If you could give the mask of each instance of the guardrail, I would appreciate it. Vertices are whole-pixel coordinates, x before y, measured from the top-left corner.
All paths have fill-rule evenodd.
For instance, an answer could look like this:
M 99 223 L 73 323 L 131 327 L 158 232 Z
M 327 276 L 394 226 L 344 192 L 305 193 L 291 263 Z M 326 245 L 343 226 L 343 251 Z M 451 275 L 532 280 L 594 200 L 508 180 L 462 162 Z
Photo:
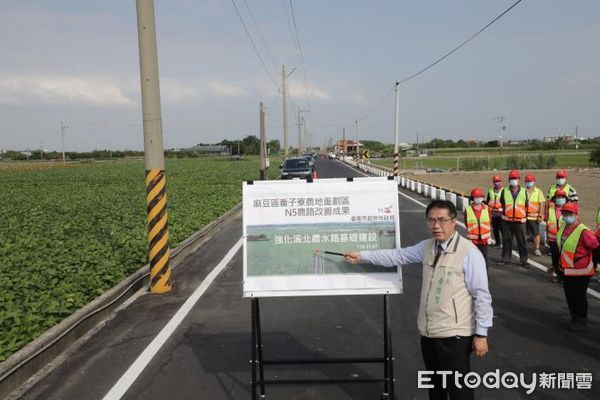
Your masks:
M 48 365 L 70 346 L 111 316 L 116 309 L 135 293 L 147 286 L 147 278 L 149 274 L 149 265 L 145 265 L 133 274 L 56 325 L 48 330 L 4 361 L 0 363 L 0 400 L 5 398 L 35 375 L 37 379 L 41 378 Z M 172 250 L 170 257 L 171 266 L 175 268 L 190 254 L 205 242 L 209 240 L 215 228 L 228 219 L 242 208 L 242 203 L 238 203 L 236 206 L 186 239 L 178 246 Z M 23 387 L 30 385 L 28 381 Z
M 454 191 L 453 189 L 424 182 L 406 175 L 400 175 L 395 178 L 399 185 L 404 188 L 435 200 L 445 200 L 450 201 L 456 206 L 459 211 L 465 211 L 469 203 L 469 195 L 461 192 Z M 349 157 L 346 157 L 341 160 L 349 165 L 376 176 L 388 176 L 393 175 L 393 169 L 387 167 L 356 161 Z

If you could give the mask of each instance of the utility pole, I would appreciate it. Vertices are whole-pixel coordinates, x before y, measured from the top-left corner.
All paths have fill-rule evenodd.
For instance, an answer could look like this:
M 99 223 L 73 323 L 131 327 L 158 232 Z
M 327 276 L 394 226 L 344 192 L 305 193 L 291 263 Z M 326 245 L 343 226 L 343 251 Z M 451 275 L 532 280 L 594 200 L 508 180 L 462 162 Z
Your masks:
M 63 163 L 66 163 L 65 148 L 64 139 L 65 129 L 67 129 L 69 127 L 65 125 L 63 121 L 61 121 L 61 134 L 62 152 L 62 157 Z
M 359 143 L 358 124 L 358 120 L 355 120 L 355 124 L 356 142 L 356 147 L 357 157 L 359 161 L 360 159 L 360 148 Z
M 347 148 L 346 144 L 345 127 L 343 127 L 343 137 L 342 141 L 343 149 L 343 154 L 344 158 L 346 156 L 346 152 Z
M 575 146 L 577 152 L 578 150 L 578 128 L 576 125 L 575 132 Z
M 506 126 L 504 125 L 504 121 L 506 118 L 506 117 L 501 115 L 495 119 L 500 123 L 500 135 L 498 136 L 500 144 L 500 153 L 502 153 L 503 144 L 504 134 L 505 129 L 506 131 Z
M 283 115 L 283 136 L 284 136 L 283 140 L 284 150 L 284 159 L 288 159 L 288 150 L 289 146 L 288 139 L 288 131 L 287 108 L 287 94 L 286 77 L 285 64 L 282 64 L 282 93 Z
M 419 133 L 417 130 L 417 137 L 416 148 L 417 152 L 417 156 L 418 158 L 420 154 L 419 151 Z
M 297 113 L 298 125 L 298 156 L 301 156 L 303 153 L 302 128 L 301 130 L 303 124 L 304 118 L 300 116 L 302 115 L 300 114 L 310 112 L 310 109 L 302 109 L 298 106 L 297 110 L 298 114 Z
M 301 125 L 301 113 L 300 108 L 298 105 L 297 111 L 297 115 L 298 135 L 298 139 L 297 146 L 298 156 L 302 156 L 302 144 Z
M 265 114 L 263 108 L 263 104 L 264 103 L 260 102 L 260 160 L 260 180 L 266 180 L 266 156 L 267 158 L 266 149 L 266 145 L 265 122 Z
M 395 105 L 395 132 L 394 153 L 394 176 L 398 176 L 399 151 L 399 83 L 400 82 L 396 81 L 395 90 L 396 94 Z
M 171 290 L 171 270 L 169 264 L 170 249 L 169 242 L 167 204 L 161 107 L 160 98 L 158 60 L 156 38 L 156 26 L 153 0 L 136 0 L 141 86 L 145 160 L 147 213 L 150 269 L 150 289 L 152 293 L 164 293 Z

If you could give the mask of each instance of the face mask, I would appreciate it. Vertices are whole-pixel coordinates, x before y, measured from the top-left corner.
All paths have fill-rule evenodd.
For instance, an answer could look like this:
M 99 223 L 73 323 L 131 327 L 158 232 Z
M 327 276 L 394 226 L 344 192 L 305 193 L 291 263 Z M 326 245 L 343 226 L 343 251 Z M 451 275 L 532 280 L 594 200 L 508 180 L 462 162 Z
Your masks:
M 478 198 L 474 198 L 474 203 L 478 205 L 482 204 L 483 200 L 483 198 L 481 197 L 476 197 Z
M 557 185 L 561 186 L 565 184 L 566 183 L 566 179 L 562 178 L 560 178 L 556 180 Z
M 519 182 L 519 180 L 517 179 L 510 179 L 509 182 L 510 186 L 518 186 Z
M 496 188 L 500 188 L 502 185 L 502 183 L 500 182 L 494 182 L 494 187 Z
M 566 202 L 566 198 L 557 198 L 555 201 L 556 205 L 561 206 L 563 206 Z
M 528 182 L 526 182 L 526 184 L 527 188 L 531 188 L 534 187 L 535 183 L 536 182 L 530 181 Z
M 576 219 L 575 215 L 568 215 L 570 216 L 563 215 L 562 220 L 567 224 L 572 224 L 574 223 Z

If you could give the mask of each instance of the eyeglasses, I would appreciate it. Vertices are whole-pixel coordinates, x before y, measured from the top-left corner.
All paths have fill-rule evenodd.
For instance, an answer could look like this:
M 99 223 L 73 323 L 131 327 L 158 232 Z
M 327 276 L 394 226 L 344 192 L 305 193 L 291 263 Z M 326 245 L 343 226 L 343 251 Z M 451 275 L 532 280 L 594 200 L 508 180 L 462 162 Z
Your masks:
M 427 223 L 429 226 L 433 226 L 437 223 L 436 222 L 441 226 L 447 225 L 450 221 L 454 220 L 454 218 L 427 218 Z

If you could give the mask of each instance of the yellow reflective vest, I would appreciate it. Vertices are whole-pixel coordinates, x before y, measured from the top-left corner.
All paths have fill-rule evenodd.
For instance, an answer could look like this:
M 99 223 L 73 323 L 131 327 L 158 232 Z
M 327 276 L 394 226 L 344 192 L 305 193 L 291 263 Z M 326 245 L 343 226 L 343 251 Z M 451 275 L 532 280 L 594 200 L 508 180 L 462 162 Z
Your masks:
M 560 264 L 564 271 L 564 276 L 589 276 L 593 275 L 595 271 L 591 251 L 586 257 L 586 262 L 584 267 L 577 267 L 575 264 L 575 255 L 578 244 L 582 234 L 588 228 L 583 224 L 580 223 L 568 236 L 564 242 L 562 237 L 566 224 L 562 224 L 557 235 L 557 244 L 560 254 Z

